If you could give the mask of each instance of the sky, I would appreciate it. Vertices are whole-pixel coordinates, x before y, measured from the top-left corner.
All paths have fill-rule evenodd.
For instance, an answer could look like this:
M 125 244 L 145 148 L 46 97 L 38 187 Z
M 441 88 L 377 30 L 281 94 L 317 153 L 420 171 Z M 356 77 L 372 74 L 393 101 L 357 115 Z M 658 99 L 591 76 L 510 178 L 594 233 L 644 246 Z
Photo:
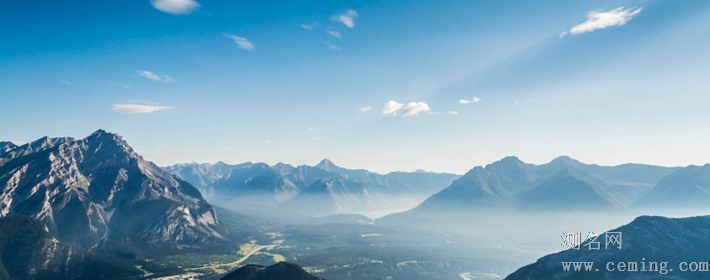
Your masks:
M 11 0 L 0 2 L 0 139 L 23 143 L 46 135 L 82 138 L 99 128 L 122 135 L 138 153 L 162 166 L 182 162 L 251 162 L 311 164 L 327 157 L 338 165 L 382 172 L 423 170 L 460 173 L 513 154 L 531 163 L 544 163 L 564 154 L 585 162 L 610 165 L 632 162 L 674 166 L 710 163 L 710 83 L 710 1 L 224 1 L 220 0 L 60 1 Z

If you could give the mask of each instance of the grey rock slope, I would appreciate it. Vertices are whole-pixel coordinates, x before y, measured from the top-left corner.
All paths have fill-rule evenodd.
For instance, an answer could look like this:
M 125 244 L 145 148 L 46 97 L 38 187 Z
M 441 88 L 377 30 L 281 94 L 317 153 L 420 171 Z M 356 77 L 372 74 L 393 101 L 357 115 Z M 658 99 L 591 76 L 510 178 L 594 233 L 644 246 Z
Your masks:
M 325 279 L 314 276 L 305 271 L 305 270 L 296 264 L 285 262 L 280 262 L 278 263 L 267 267 L 256 265 L 246 265 L 222 277 L 221 280 L 325 280 Z
M 45 138 L 17 147 L 6 154 L 7 162 L 0 167 L 0 216 L 20 215 L 33 217 L 47 224 L 51 233 L 60 239 L 88 249 L 99 248 L 108 242 L 145 249 L 150 247 L 173 248 L 195 248 L 221 241 L 223 237 L 217 232 L 218 220 L 214 210 L 189 183 L 178 180 L 151 162 L 145 160 L 139 155 L 118 135 L 100 130 L 83 139 L 76 140 L 69 138 Z
M 686 218 L 669 218 L 653 216 L 641 216 L 628 224 L 608 232 L 622 232 L 621 238 L 622 244 L 621 249 L 615 248 L 605 248 L 605 237 L 603 233 L 597 240 L 601 246 L 600 250 L 592 250 L 587 246 L 582 246 L 579 250 L 571 249 L 540 258 L 535 263 L 522 267 L 505 278 L 510 280 L 517 279 L 707 279 L 707 272 L 681 272 L 681 262 L 687 262 L 700 261 L 707 262 L 710 256 L 710 216 L 706 216 Z M 562 262 L 594 262 L 592 271 L 564 272 Z M 635 262 L 639 271 L 631 272 L 618 270 L 618 262 Z M 667 262 L 665 274 L 661 272 L 662 262 Z M 656 269 L 652 272 L 649 262 L 656 262 Z M 615 270 L 610 272 L 607 267 L 608 262 L 614 262 L 609 266 Z M 640 271 L 643 264 L 648 271 Z

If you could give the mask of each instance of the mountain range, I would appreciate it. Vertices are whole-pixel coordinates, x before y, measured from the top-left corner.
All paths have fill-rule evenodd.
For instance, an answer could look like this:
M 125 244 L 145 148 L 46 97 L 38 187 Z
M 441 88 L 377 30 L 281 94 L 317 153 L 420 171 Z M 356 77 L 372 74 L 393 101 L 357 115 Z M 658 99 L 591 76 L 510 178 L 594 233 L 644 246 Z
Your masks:
M 280 163 L 271 166 L 264 163 L 246 163 L 231 165 L 219 162 L 215 164 L 180 164 L 166 167 L 165 170 L 182 179 L 201 187 L 202 191 L 219 200 L 238 200 L 256 203 L 279 205 L 287 207 L 300 209 L 323 214 L 345 212 L 370 208 L 393 203 L 392 199 L 412 195 L 426 197 L 444 188 L 460 176 L 454 174 L 422 172 L 394 172 L 383 175 L 362 169 L 349 169 L 338 166 L 327 158 L 313 166 L 303 165 L 296 166 Z
M 516 157 L 507 157 L 499 161 L 472 169 L 445 189 L 433 195 L 413 210 L 414 212 L 461 211 L 480 209 L 510 209 L 524 211 L 591 210 L 611 210 L 635 207 L 637 201 L 645 196 L 652 197 L 664 188 L 660 182 L 675 181 L 674 176 L 684 173 L 686 168 L 665 167 L 637 164 L 627 164 L 616 166 L 604 166 L 585 164 L 568 157 L 559 157 L 546 164 L 538 165 L 524 163 Z

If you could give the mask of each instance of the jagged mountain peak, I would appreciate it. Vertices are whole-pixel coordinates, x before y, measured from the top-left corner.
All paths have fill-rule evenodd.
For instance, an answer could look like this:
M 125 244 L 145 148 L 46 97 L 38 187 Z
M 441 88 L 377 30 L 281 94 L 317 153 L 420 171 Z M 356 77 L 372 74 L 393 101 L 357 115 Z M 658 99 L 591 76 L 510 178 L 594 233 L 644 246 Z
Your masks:
M 22 215 L 34 217 L 46 223 L 54 234 L 66 241 L 86 248 L 100 245 L 110 240 L 119 240 L 123 242 L 186 245 L 222 237 L 213 229 L 218 223 L 214 210 L 194 187 L 185 182 L 178 180 L 151 162 L 145 160 L 132 149 L 119 135 L 100 130 L 78 141 L 71 138 L 42 138 L 10 152 L 22 152 L 20 156 L 11 157 L 0 168 L 0 196 L 8 198 L 0 206 L 1 215 Z
M 565 155 L 563 155 L 557 157 L 548 163 L 548 165 L 567 166 L 582 165 L 583 163 L 577 160 Z
M 328 171 L 333 171 L 342 169 L 341 167 L 333 163 L 331 160 L 326 158 L 319 162 L 315 167 L 318 168 Z
M 507 169 L 521 169 L 523 168 L 527 165 L 517 157 L 515 156 L 507 156 L 500 160 L 487 165 L 486 168 Z

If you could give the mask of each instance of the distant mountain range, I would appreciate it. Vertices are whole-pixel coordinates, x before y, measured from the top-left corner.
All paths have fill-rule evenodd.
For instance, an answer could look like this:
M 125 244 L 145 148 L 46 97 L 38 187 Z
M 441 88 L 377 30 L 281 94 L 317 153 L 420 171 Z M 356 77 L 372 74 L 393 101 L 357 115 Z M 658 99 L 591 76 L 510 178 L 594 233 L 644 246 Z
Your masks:
M 595 210 L 610 210 L 634 207 L 637 200 L 644 200 L 663 195 L 657 193 L 671 187 L 664 187 L 679 180 L 675 177 L 686 177 L 687 168 L 664 167 L 638 164 L 627 164 L 616 166 L 604 166 L 585 164 L 568 157 L 559 157 L 549 163 L 541 165 L 527 164 L 514 157 L 508 157 L 483 167 L 475 167 L 445 189 L 433 195 L 412 211 L 415 212 L 464 211 L 479 209 L 506 209 L 526 211 Z M 675 197 L 679 198 L 688 194 L 679 191 Z M 689 172 L 696 177 L 702 172 Z
M 175 178 L 151 162 L 145 160 L 139 155 L 118 135 L 99 130 L 83 139 L 45 137 L 20 146 L 4 142 L 0 148 L 2 161 L 0 167 L 0 216 L 20 215 L 36 218 L 48 226 L 49 232 L 61 240 L 86 249 L 94 249 L 110 247 L 122 250 L 140 250 L 146 252 L 157 252 L 149 248 L 173 250 L 220 245 L 224 240 L 219 231 L 219 223 L 214 210 L 202 197 L 199 191 L 186 182 Z
M 325 280 L 325 279 L 314 276 L 305 271 L 305 270 L 296 264 L 285 262 L 280 262 L 267 267 L 256 265 L 247 265 L 225 275 L 221 280 Z
M 601 242 L 599 250 L 592 250 L 587 246 L 582 246 L 579 250 L 571 249 L 540 258 L 535 263 L 522 267 L 505 278 L 510 280 L 521 279 L 707 279 L 707 271 L 680 271 L 689 268 L 690 262 L 707 262 L 710 258 L 710 216 L 706 216 L 686 218 L 669 218 L 653 216 L 642 216 L 627 224 L 608 232 L 621 232 L 622 247 L 605 248 L 605 234 L 601 234 L 597 242 Z M 563 262 L 594 262 L 593 266 L 590 271 L 563 271 Z M 628 263 L 634 263 L 638 271 L 631 272 Z M 618 263 L 623 263 L 623 271 L 619 271 Z M 651 262 L 656 262 L 654 270 L 651 266 Z M 682 262 L 686 262 L 684 267 L 680 267 Z M 664 266 L 661 262 L 667 262 Z M 580 268 L 584 270 L 584 264 Z M 696 263 L 695 269 L 699 268 Z
M 231 165 L 222 163 L 210 164 L 180 164 L 167 167 L 164 169 L 177 177 L 195 184 L 212 197 L 220 199 L 245 199 L 252 203 L 257 202 L 292 207 L 324 214 L 345 212 L 364 209 L 387 204 L 387 197 L 404 196 L 408 194 L 414 194 L 426 197 L 444 188 L 461 176 L 453 174 L 421 172 L 395 172 L 383 175 L 361 169 L 348 169 L 338 166 L 329 160 L 325 159 L 314 166 L 301 165 L 297 166 L 281 163 L 272 166 L 262 163 L 246 163 Z

